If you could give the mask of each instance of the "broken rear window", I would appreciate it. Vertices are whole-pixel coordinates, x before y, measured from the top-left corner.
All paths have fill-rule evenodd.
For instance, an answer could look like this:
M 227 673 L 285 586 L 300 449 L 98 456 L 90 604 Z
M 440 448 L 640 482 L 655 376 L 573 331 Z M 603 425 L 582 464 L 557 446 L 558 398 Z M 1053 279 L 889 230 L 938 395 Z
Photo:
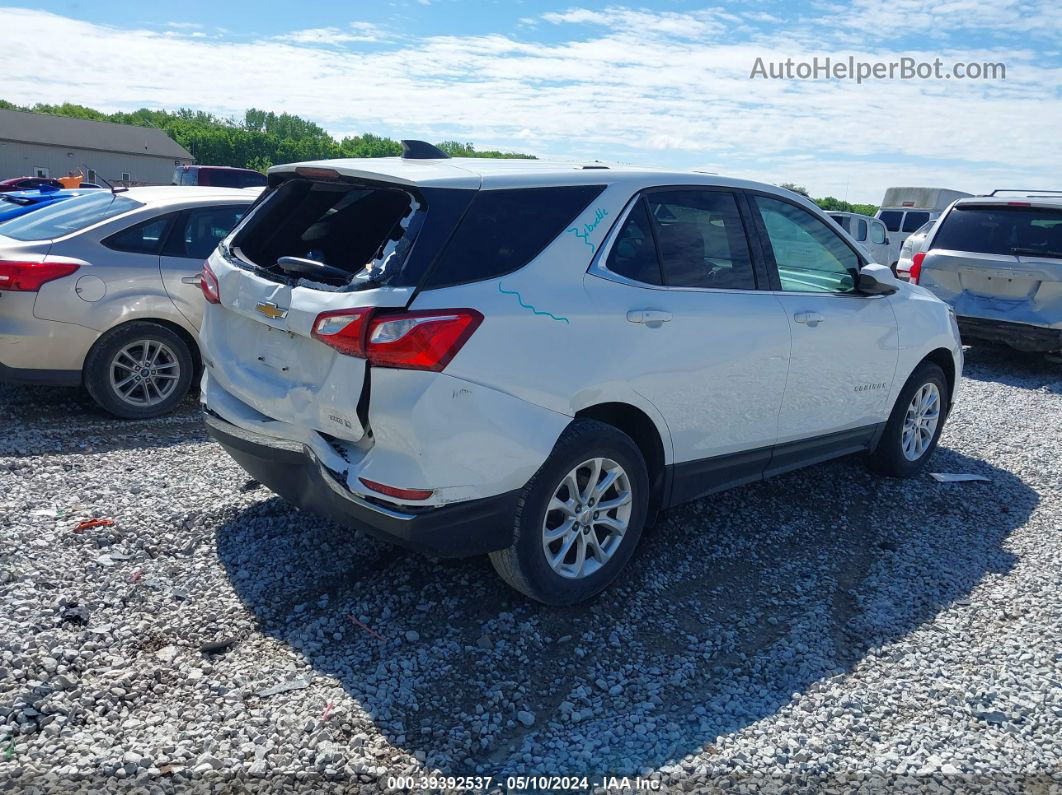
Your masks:
M 339 279 L 334 269 L 319 278 L 308 273 L 299 275 L 309 282 L 318 281 L 331 284 L 376 285 L 388 283 L 400 272 L 423 222 L 426 209 L 425 203 L 404 189 L 335 182 L 314 182 L 294 178 L 279 187 L 249 218 L 232 243 L 244 259 L 280 279 L 285 279 L 284 271 L 276 266 L 281 257 L 293 257 L 318 263 L 340 271 Z

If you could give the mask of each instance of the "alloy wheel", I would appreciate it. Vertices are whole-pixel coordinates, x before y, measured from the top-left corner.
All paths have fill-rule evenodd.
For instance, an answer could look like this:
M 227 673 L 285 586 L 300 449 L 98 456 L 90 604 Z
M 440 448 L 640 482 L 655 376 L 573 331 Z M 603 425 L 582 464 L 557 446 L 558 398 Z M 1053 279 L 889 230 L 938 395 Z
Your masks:
M 176 389 L 180 376 L 180 363 L 174 351 L 166 343 L 153 339 L 145 339 L 135 341 L 121 348 L 112 359 L 109 369 L 110 385 L 115 394 L 125 402 L 138 407 L 155 406 L 165 401 Z
M 917 461 L 923 456 L 933 440 L 940 418 L 941 401 L 939 387 L 931 381 L 922 385 L 914 394 L 905 414 L 901 439 L 901 446 L 904 457 L 910 461 Z
M 612 459 L 599 457 L 586 460 L 571 470 L 557 486 L 547 508 L 542 528 L 542 544 L 548 565 L 562 577 L 577 579 L 592 575 L 607 563 L 621 545 L 629 524 L 632 511 L 632 492 L 630 479 L 622 466 Z

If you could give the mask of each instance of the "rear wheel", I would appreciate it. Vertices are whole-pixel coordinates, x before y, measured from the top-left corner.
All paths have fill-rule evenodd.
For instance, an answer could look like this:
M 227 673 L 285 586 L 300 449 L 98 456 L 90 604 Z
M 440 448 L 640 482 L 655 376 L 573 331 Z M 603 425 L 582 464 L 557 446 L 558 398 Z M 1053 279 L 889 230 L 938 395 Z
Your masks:
M 550 457 L 527 485 L 518 505 L 512 547 L 491 554 L 491 561 L 498 574 L 511 586 L 536 600 L 553 605 L 569 605 L 588 599 L 607 587 L 618 575 L 633 554 L 645 523 L 648 500 L 648 476 L 642 455 L 632 439 L 613 427 L 591 419 L 576 419 L 562 434 Z
M 930 362 L 923 362 L 912 374 L 900 393 L 872 459 L 875 468 L 883 474 L 898 477 L 912 477 L 920 473 L 936 448 L 947 414 L 947 382 L 941 367 Z
M 170 411 L 185 397 L 191 384 L 194 366 L 189 346 L 179 334 L 159 324 L 145 321 L 134 321 L 107 332 L 95 345 L 86 360 L 84 371 L 85 385 L 93 399 L 105 410 L 119 417 L 134 419 L 155 417 Z

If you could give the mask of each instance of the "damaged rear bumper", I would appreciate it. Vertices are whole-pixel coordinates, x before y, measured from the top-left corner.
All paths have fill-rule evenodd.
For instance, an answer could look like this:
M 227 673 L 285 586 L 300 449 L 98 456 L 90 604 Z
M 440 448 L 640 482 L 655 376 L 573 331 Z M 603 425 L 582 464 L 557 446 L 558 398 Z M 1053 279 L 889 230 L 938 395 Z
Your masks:
M 266 436 L 243 429 L 208 411 L 205 415 L 208 432 L 253 478 L 295 505 L 328 518 L 342 525 L 407 548 L 439 557 L 466 557 L 503 549 L 512 544 L 513 523 L 519 491 L 434 507 L 392 506 L 356 495 L 346 487 L 343 475 L 332 471 L 317 459 L 309 448 L 299 442 Z
M 959 315 L 957 320 L 961 336 L 965 343 L 973 339 L 1005 344 L 1020 351 L 1050 353 L 1062 350 L 1062 330 L 1028 324 Z

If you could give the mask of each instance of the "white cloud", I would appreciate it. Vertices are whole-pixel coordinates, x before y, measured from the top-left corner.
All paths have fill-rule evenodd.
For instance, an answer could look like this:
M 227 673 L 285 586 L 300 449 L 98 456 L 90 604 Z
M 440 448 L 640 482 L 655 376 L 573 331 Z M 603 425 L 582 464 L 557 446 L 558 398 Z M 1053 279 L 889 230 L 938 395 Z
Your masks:
M 834 16 L 829 8 L 815 11 L 824 17 L 787 19 L 784 26 L 712 9 L 684 14 L 612 8 L 602 13 L 579 9 L 544 16 L 545 27 L 523 28 L 519 38 L 499 34 L 391 39 L 369 23 L 296 31 L 282 40 L 196 39 L 92 24 L 36 10 L 0 9 L 0 47 L 13 52 L 21 41 L 49 38 L 78 41 L 80 46 L 51 52 L 47 69 L 17 58 L 7 62 L 0 97 L 20 103 L 75 101 L 107 110 L 190 106 L 230 116 L 252 106 L 292 112 L 314 120 L 338 136 L 363 132 L 475 141 L 477 145 L 676 167 L 698 167 L 739 176 L 804 183 L 815 193 L 842 194 L 847 181 L 851 200 L 876 201 L 888 184 L 941 184 L 967 190 L 990 189 L 997 182 L 1040 184 L 1045 174 L 1062 174 L 1062 154 L 1052 133 L 1062 125 L 1058 98 L 1062 68 L 1024 35 L 1021 46 L 963 47 L 953 37 L 913 51 L 892 51 L 886 44 L 855 40 L 849 27 L 825 24 Z M 806 58 L 816 54 L 878 60 L 939 56 L 946 61 L 1005 61 L 1007 81 L 889 81 L 857 85 L 853 82 L 749 80 L 754 59 Z M 1024 25 L 1018 12 L 991 10 L 984 24 Z M 901 0 L 856 0 L 882 16 Z M 974 24 L 974 12 L 966 9 L 962 25 Z M 370 52 L 357 47 L 361 41 L 377 42 Z M 538 40 L 545 30 L 553 43 Z
M 319 44 L 330 45 L 337 45 L 355 42 L 375 42 L 386 38 L 382 30 L 373 23 L 363 22 L 351 22 L 347 29 L 335 27 L 309 28 L 273 37 L 274 41 L 287 42 L 297 44 L 315 45 Z

